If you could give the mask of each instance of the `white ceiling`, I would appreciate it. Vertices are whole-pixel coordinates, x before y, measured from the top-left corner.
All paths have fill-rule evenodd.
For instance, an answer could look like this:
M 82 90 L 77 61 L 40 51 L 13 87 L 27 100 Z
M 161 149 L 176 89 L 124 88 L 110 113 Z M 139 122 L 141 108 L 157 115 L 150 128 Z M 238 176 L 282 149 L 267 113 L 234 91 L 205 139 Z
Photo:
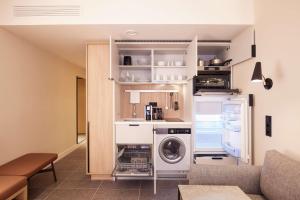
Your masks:
M 3 28 L 12 33 L 32 43 L 40 48 L 48 51 L 72 63 L 85 68 L 85 43 L 91 41 L 108 40 L 110 35 L 115 39 L 166 39 L 170 40 L 181 39 L 185 39 L 192 40 L 196 34 L 199 40 L 231 40 L 241 31 L 249 26 L 244 25 L 49 25 L 45 26 L 4 26 Z M 138 34 L 133 37 L 128 37 L 125 32 L 130 29 L 136 30 Z

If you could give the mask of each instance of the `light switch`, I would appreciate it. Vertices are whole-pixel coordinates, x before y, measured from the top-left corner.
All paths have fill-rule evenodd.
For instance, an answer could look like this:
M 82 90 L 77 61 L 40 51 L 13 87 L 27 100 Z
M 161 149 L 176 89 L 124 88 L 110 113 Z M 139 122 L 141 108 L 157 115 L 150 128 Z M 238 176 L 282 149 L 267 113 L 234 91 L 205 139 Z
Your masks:
M 272 116 L 267 116 L 269 115 L 265 116 L 265 130 L 266 136 L 272 137 Z

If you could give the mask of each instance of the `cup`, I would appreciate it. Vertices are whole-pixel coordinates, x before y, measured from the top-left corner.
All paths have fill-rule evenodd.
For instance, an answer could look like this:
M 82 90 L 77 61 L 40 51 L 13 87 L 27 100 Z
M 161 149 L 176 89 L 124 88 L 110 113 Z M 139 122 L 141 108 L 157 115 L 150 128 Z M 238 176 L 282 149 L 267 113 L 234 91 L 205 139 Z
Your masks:
M 156 81 L 160 80 L 160 75 L 158 74 L 156 74 L 155 80 L 158 80 Z
M 163 75 L 163 80 L 166 81 L 168 80 L 168 76 L 167 75 Z

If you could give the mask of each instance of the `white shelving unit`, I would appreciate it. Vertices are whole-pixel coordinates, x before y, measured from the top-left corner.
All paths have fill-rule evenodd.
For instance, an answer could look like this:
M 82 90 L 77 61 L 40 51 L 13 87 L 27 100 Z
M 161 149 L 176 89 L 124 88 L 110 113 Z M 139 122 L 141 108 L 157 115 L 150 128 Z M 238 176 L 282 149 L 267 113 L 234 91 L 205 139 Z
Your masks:
M 176 90 L 125 90 L 125 92 L 132 92 L 147 93 L 177 93 L 180 91 Z
M 118 54 L 117 53 L 118 61 L 118 66 L 116 66 L 118 69 L 118 76 L 117 82 L 122 85 L 151 84 L 187 84 L 188 74 L 191 74 L 191 71 L 196 72 L 196 65 L 187 65 L 187 63 L 195 63 L 188 60 L 189 58 L 193 58 L 193 55 L 187 55 L 189 51 L 190 43 L 180 43 L 175 42 L 171 43 L 140 43 L 130 43 L 126 44 L 124 43 L 116 45 Z M 124 56 L 130 56 L 132 61 L 131 65 L 124 65 Z M 193 53 L 196 55 L 196 48 Z
M 151 67 L 151 65 L 119 65 L 119 68 L 122 69 L 150 69 Z

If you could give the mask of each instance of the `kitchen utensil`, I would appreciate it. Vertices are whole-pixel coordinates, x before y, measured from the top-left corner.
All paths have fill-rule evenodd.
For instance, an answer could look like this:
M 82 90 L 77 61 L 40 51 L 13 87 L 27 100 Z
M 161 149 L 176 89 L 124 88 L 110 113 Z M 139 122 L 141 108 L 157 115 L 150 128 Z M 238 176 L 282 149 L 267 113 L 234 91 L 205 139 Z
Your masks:
M 223 61 L 221 59 L 215 58 L 211 60 L 210 61 L 210 65 L 208 66 L 225 66 L 229 64 L 231 64 L 229 63 L 233 60 L 231 59 L 230 59 Z
M 174 99 L 175 99 L 174 105 L 174 109 L 175 111 L 179 110 L 179 104 L 178 99 L 178 95 L 176 92 L 175 95 Z
M 169 94 L 165 93 L 165 109 L 168 110 L 168 95 Z
M 131 56 L 124 56 L 123 65 L 132 65 L 132 60 Z
M 170 109 L 173 109 L 173 104 L 174 106 L 173 101 L 173 95 L 174 95 L 172 91 L 170 94 Z
M 222 60 L 216 57 L 210 60 L 210 65 L 213 66 L 219 66 L 222 62 Z
M 205 65 L 205 61 L 201 59 L 198 59 L 198 65 L 199 67 L 203 67 Z
M 118 152 L 117 156 L 118 160 L 123 154 L 125 150 L 125 148 L 122 148 L 121 151 Z

